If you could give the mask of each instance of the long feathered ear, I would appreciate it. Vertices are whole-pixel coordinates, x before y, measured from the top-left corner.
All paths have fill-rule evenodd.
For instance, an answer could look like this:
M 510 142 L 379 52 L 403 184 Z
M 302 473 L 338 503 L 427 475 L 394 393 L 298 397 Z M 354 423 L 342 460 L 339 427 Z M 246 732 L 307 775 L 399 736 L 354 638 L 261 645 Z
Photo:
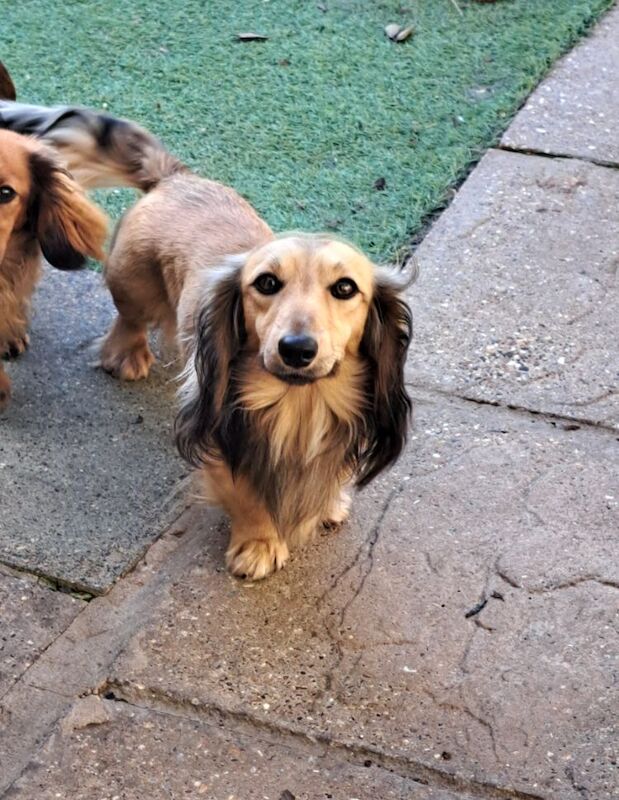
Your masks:
M 55 267 L 64 270 L 74 270 L 83 267 L 86 255 L 99 260 L 104 258 L 103 247 L 107 232 L 107 216 L 96 206 L 90 202 L 74 179 L 59 167 L 52 155 L 43 150 L 30 153 L 30 166 L 32 187 L 28 212 L 28 223 L 38 241 L 44 256 Z
M 358 486 L 365 486 L 384 469 L 396 461 L 405 443 L 412 405 L 404 384 L 404 369 L 406 357 L 412 334 L 412 315 L 409 307 L 399 294 L 411 281 L 400 276 L 377 271 L 374 294 L 369 312 L 361 345 L 361 352 L 367 360 L 370 368 L 369 388 L 369 402 L 365 417 L 367 444 L 359 459 Z
M 195 334 L 195 355 L 188 365 L 180 392 L 181 406 L 176 422 L 176 442 L 181 456 L 194 466 L 199 466 L 207 455 L 218 451 L 217 432 L 223 407 L 229 391 L 232 371 L 245 342 L 246 336 L 243 308 L 240 275 L 245 259 L 243 255 L 229 258 L 224 266 L 211 274 L 204 306 L 198 316 Z
M 16 92 L 15 87 L 8 71 L 2 62 L 0 62 L 0 99 L 14 101 L 16 100 Z

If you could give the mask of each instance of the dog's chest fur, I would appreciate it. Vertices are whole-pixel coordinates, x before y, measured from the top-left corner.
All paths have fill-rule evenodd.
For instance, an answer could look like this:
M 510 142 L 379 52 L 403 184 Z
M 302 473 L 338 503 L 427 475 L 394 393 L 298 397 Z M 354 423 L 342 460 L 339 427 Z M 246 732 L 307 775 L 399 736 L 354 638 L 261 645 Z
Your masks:
M 294 528 L 304 520 L 325 518 L 338 496 L 341 484 L 352 477 L 355 446 L 362 429 L 365 372 L 363 362 L 347 358 L 336 375 L 305 386 L 290 386 L 262 370 L 248 368 L 239 380 L 239 398 L 243 411 L 246 442 L 241 443 L 243 450 L 238 467 L 265 500 L 273 519 L 283 535 L 289 536 Z

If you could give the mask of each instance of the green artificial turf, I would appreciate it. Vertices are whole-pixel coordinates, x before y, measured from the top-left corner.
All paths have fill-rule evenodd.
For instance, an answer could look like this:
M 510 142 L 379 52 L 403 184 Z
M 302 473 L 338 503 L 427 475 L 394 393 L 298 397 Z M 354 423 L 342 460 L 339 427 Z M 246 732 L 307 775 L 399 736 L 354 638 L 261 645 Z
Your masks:
M 401 257 L 427 215 L 444 204 L 451 188 L 505 128 L 511 116 L 554 61 L 612 4 L 611 0 L 498 0 L 494 4 L 459 0 L 460 14 L 451 0 L 405 0 L 398 2 L 347 0 L 211 0 L 104 0 L 52 2 L 24 0 L 3 3 L 0 19 L 0 56 L 13 74 L 21 100 L 50 104 L 75 103 L 100 107 L 143 123 L 201 174 L 231 184 L 254 204 L 275 229 L 334 230 L 358 243 L 378 260 Z M 416 27 L 410 40 L 397 45 L 386 38 L 383 26 L 392 22 Z M 115 217 L 130 200 L 126 193 L 109 193 L 104 202 Z M 234 35 L 248 30 L 269 36 L 268 41 L 238 42 Z

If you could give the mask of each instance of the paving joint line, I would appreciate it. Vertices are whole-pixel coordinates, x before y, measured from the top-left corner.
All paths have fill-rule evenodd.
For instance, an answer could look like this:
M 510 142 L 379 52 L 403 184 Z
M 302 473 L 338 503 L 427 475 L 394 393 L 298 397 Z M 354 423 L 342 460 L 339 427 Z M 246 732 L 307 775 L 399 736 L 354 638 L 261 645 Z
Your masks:
M 105 684 L 98 692 L 104 699 L 127 704 L 134 708 L 191 720 L 205 724 L 215 724 L 232 721 L 237 724 L 237 732 L 252 735 L 248 731 L 266 733 L 289 739 L 305 746 L 320 745 L 328 748 L 327 752 L 344 756 L 346 763 L 361 767 L 370 759 L 374 766 L 430 788 L 464 792 L 481 800 L 545 800 L 544 796 L 501 787 L 491 783 L 469 781 L 454 774 L 399 756 L 390 755 L 378 749 L 366 746 L 349 745 L 322 733 L 312 734 L 294 725 L 263 720 L 248 712 L 232 710 L 213 702 L 197 705 L 183 698 L 176 699 L 148 688 L 149 698 L 141 690 L 131 691 L 131 686 L 112 680 Z
M 36 579 L 39 584 L 49 590 L 69 595 L 88 603 L 98 597 L 105 597 L 118 582 L 132 574 L 144 559 L 150 549 L 154 545 L 169 531 L 174 527 L 187 508 L 187 490 L 188 480 L 185 475 L 176 483 L 162 503 L 162 510 L 155 514 L 151 526 L 155 533 L 152 539 L 146 542 L 134 558 L 113 581 L 110 585 L 100 591 L 96 591 L 86 583 L 71 581 L 51 574 L 39 569 L 23 566 L 12 561 L 4 556 L 0 556 L 0 575 L 4 570 L 8 574 L 17 577 L 23 576 Z
M 91 589 L 82 588 L 77 584 L 63 579 L 35 568 L 24 567 L 16 564 L 0 556 L 0 574 L 5 574 L 17 578 L 26 578 L 35 579 L 37 584 L 53 592 L 65 594 L 88 603 L 92 601 L 95 597 L 100 596 L 92 592 Z
M 614 161 L 610 161 L 603 159 L 597 159 L 591 156 L 577 155 L 555 152 L 549 153 L 538 150 L 534 148 L 512 145 L 499 144 L 495 148 L 489 148 L 496 151 L 536 157 L 552 160 L 567 161 L 575 161 L 613 170 L 619 170 L 619 163 Z

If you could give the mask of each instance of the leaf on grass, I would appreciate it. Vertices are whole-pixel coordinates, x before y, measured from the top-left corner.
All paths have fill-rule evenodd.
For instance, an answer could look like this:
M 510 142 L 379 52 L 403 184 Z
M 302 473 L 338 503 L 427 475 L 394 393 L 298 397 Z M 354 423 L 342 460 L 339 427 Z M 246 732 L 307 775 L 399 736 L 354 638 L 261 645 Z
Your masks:
M 238 41 L 263 41 L 268 40 L 269 36 L 253 32 L 244 32 L 236 34 Z
M 411 26 L 401 29 L 395 38 L 395 41 L 402 42 L 409 38 L 413 33 L 415 29 Z
M 401 30 L 401 26 L 395 23 L 391 23 L 386 26 L 384 30 L 388 38 L 395 40 L 395 39 Z
M 396 42 L 402 42 L 409 38 L 414 32 L 414 26 L 409 26 L 404 28 L 396 23 L 390 23 L 385 27 L 384 31 L 388 38 Z

